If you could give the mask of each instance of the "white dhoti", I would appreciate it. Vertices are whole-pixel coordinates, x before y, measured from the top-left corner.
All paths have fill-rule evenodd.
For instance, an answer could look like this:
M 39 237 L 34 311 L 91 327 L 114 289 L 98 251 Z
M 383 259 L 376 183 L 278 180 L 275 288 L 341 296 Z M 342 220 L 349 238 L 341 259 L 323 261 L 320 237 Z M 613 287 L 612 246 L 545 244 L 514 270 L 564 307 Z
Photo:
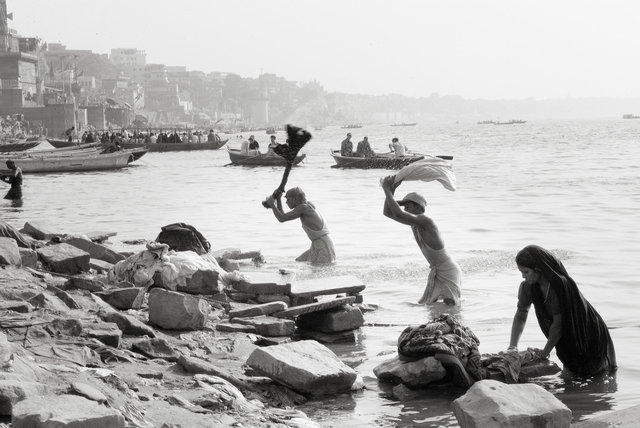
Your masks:
M 424 292 L 419 301 L 420 304 L 428 304 L 433 303 L 441 299 L 446 301 L 448 299 L 452 300 L 456 306 L 460 305 L 462 274 L 460 267 L 454 260 L 450 259 L 436 265 L 431 265 L 426 287 Z

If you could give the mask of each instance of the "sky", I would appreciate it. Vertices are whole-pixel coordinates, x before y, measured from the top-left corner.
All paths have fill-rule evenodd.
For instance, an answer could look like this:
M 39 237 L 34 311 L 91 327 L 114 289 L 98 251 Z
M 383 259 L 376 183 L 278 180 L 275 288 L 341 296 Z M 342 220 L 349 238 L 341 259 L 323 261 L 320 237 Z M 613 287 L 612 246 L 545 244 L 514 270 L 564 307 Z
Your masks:
M 377 95 L 398 94 L 413 97 L 456 95 L 469 99 L 532 99 L 599 97 L 627 98 L 640 96 L 640 1 L 614 0 L 465 0 L 180 0 L 6 0 L 8 12 L 15 15 L 9 26 L 23 36 L 37 36 L 48 42 L 62 43 L 69 49 L 89 49 L 97 53 L 109 53 L 112 48 L 135 48 L 146 51 L 147 62 L 186 66 L 188 70 L 233 72 L 243 77 L 256 77 L 262 73 L 273 73 L 293 81 L 318 81 L 327 91 Z

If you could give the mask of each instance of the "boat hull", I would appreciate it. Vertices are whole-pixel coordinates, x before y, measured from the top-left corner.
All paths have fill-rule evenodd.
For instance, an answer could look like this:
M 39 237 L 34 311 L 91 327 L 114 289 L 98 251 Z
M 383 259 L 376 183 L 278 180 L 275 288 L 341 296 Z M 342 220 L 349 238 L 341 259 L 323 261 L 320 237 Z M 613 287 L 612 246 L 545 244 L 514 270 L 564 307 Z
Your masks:
M 122 143 L 121 145 L 126 149 L 143 148 L 147 148 L 149 152 L 158 152 L 181 151 L 217 150 L 224 146 L 228 142 L 228 138 L 219 142 L 189 143 L 156 143 L 152 144 L 136 143 Z
M 19 158 L 12 158 L 17 166 L 20 167 L 23 173 L 67 172 L 91 171 L 104 170 L 112 170 L 126 167 L 133 158 L 133 154 L 125 151 L 107 154 L 102 154 L 86 156 L 61 156 L 57 157 L 49 156 L 35 156 Z
M 379 154 L 374 157 L 365 158 L 363 157 L 349 157 L 341 156 L 338 151 L 332 151 L 331 154 L 336 164 L 331 167 L 336 168 L 376 169 L 390 169 L 395 170 L 400 169 L 414 162 L 424 159 L 426 156 L 419 155 L 400 157 L 396 157 L 392 154 Z M 441 155 L 436 157 L 448 160 L 453 160 L 452 156 Z
M 16 142 L 0 143 L 0 153 L 6 153 L 21 152 L 35 147 L 39 145 L 41 141 L 23 141 L 21 142 Z
M 241 153 L 240 150 L 234 149 L 228 149 L 229 156 L 232 163 L 232 165 L 249 166 L 286 166 L 287 162 L 286 159 L 278 155 L 268 155 L 264 154 L 258 155 L 246 155 Z M 306 155 L 304 154 L 300 154 L 293 160 L 293 165 L 297 165 L 305 159 Z

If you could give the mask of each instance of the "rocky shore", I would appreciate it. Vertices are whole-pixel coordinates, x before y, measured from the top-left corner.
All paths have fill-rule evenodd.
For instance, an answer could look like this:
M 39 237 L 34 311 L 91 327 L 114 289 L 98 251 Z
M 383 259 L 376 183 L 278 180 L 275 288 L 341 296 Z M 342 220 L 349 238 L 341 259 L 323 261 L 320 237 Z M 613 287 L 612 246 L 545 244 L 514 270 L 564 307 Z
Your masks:
M 180 225 L 163 231 L 155 240 L 139 240 L 129 251 L 116 251 L 107 239 L 114 233 L 94 233 L 72 236 L 35 222 L 27 222 L 20 231 L 5 224 L 0 239 L 0 426 L 27 427 L 209 427 L 213 426 L 280 427 L 313 427 L 320 426 L 295 407 L 320 397 L 336 397 L 366 387 L 359 373 L 334 354 L 326 344 L 355 342 L 366 312 L 376 308 L 363 302 L 364 283 L 351 276 L 298 280 L 291 271 L 266 272 L 255 267 L 263 260 L 258 251 L 211 250 L 206 239 Z M 483 356 L 483 380 L 471 381 L 462 365 L 470 362 L 439 353 L 406 361 L 396 355 L 374 368 L 376 381 L 393 384 L 394 399 L 410 399 L 417 388 L 464 388 L 467 392 L 451 404 L 460 426 L 569 426 L 572 412 L 551 394 L 527 380 L 559 372 L 560 368 L 546 360 L 532 360 L 526 351 L 509 357 L 518 369 L 503 364 L 506 356 Z M 449 332 L 443 324 L 434 335 L 460 334 L 459 327 Z

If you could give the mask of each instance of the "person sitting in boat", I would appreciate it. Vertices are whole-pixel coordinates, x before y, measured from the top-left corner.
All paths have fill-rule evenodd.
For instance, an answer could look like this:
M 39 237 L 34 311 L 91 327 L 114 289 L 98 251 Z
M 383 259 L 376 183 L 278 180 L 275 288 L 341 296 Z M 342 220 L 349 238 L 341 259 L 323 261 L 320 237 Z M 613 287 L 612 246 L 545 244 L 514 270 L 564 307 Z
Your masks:
M 214 132 L 211 128 L 207 136 L 207 142 L 217 142 L 216 138 L 216 134 Z
M 375 157 L 375 153 L 371 147 L 367 136 L 365 136 L 362 141 L 358 143 L 356 152 L 355 156 L 360 157 Z
M 118 152 L 123 150 L 123 148 L 118 140 L 115 140 L 114 143 L 104 149 L 101 153 L 103 154 L 107 153 L 111 153 Z
M 9 192 L 4 196 L 4 199 L 15 200 L 22 199 L 22 189 L 23 177 L 21 169 L 14 164 L 16 163 L 12 160 L 7 160 L 6 163 L 7 168 L 10 170 L 10 174 L 0 176 L 1 180 L 11 185 Z
M 276 154 L 274 151 L 274 150 L 278 145 L 278 143 L 276 141 L 276 137 L 275 135 L 271 135 L 270 138 L 270 142 L 268 146 L 268 150 L 267 155 L 275 156 Z
M 333 242 L 329 236 L 329 231 L 323 218 L 312 203 L 306 200 L 306 195 L 299 186 L 288 190 L 285 194 L 286 204 L 292 210 L 284 213 L 279 192 L 277 199 L 271 196 L 265 201 L 266 206 L 272 209 L 274 215 L 280 223 L 296 219 L 300 219 L 302 227 L 311 241 L 311 247 L 297 258 L 296 261 L 307 261 L 313 264 L 325 264 L 335 262 L 336 258 Z
M 352 137 L 351 133 L 347 133 L 345 138 L 341 143 L 340 155 L 342 156 L 349 157 L 353 156 L 353 144 L 351 141 L 351 137 Z
M 259 144 L 253 135 L 252 134 L 249 138 L 249 149 L 259 151 Z
M 88 132 L 84 140 L 85 143 L 91 143 L 95 142 L 95 140 L 92 132 Z
M 395 137 L 392 139 L 392 143 L 389 146 L 391 151 L 395 153 L 395 157 L 403 157 L 407 155 L 408 150 L 407 146 L 400 142 L 399 143 L 399 138 Z
M 65 136 L 66 136 L 68 141 L 71 142 L 72 142 L 75 135 L 75 126 L 73 126 L 71 127 L 65 131 Z
M 157 142 L 157 138 L 153 132 L 152 131 L 149 135 L 149 144 L 156 144 Z

